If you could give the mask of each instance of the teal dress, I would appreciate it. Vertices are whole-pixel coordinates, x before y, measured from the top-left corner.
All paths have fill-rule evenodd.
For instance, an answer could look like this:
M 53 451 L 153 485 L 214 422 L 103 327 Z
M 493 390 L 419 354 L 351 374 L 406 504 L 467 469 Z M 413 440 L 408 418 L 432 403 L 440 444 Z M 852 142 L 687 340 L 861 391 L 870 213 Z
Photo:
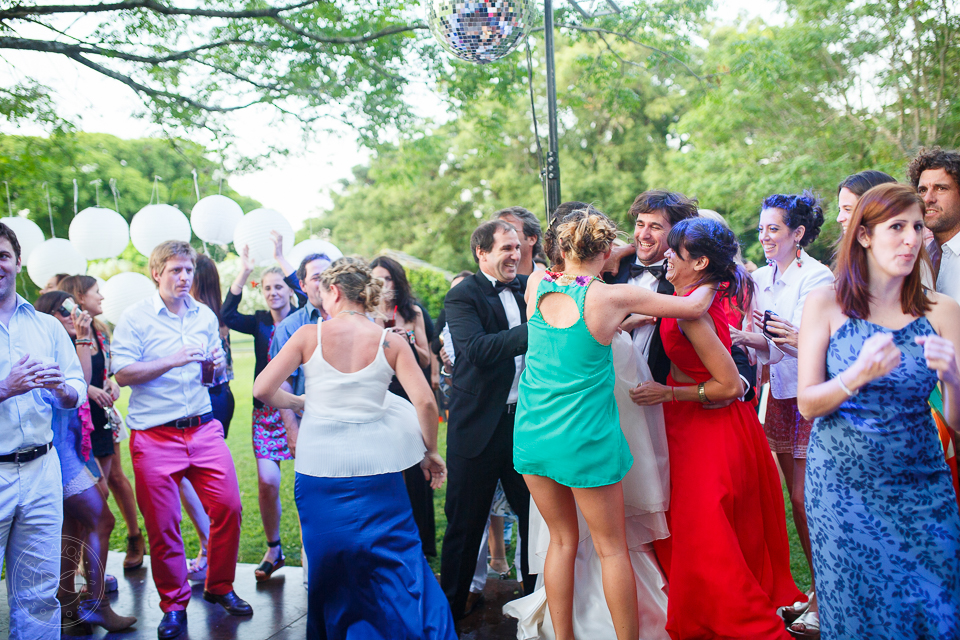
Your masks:
M 520 379 L 514 439 L 514 466 L 519 473 L 548 477 L 565 486 L 582 488 L 604 486 L 620 482 L 634 462 L 628 444 L 621 430 L 614 392 L 615 377 L 611 346 L 600 344 L 589 331 L 583 319 L 584 301 L 590 285 L 596 279 L 583 276 L 569 276 L 547 272 L 537 289 L 537 311 L 528 323 L 528 346 L 524 370 Z M 557 328 L 548 324 L 540 313 L 539 302 L 544 295 L 556 292 L 566 294 L 576 302 L 581 317 L 568 328 Z

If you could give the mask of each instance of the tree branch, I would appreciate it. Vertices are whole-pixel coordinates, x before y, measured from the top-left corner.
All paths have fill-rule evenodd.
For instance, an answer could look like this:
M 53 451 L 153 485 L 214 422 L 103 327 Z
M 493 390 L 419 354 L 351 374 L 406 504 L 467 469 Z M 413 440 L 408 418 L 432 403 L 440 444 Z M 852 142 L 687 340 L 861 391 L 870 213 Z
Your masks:
M 266 47 L 267 45 L 253 41 L 241 40 L 227 40 L 211 43 L 164 56 L 146 56 L 128 53 L 113 49 L 106 49 L 95 45 L 83 44 L 70 44 L 57 41 L 38 40 L 21 38 L 5 37 L 0 37 L 0 49 L 28 50 L 66 55 L 77 54 L 96 55 L 134 62 L 157 65 L 165 63 L 186 60 L 195 60 L 194 55 L 203 51 L 234 45 L 240 45 L 256 47 Z
M 8 9 L 0 10 L 0 21 L 26 18 L 32 16 L 77 13 L 88 14 L 92 13 L 144 9 L 163 15 L 209 17 L 234 19 L 267 18 L 274 18 L 285 12 L 320 3 L 325 0 L 305 0 L 291 5 L 255 10 L 232 11 L 226 10 L 179 8 L 165 5 L 153 0 L 130 0 L 111 4 L 74 5 L 16 6 Z
M 315 42 L 325 44 L 363 44 L 387 36 L 410 31 L 428 29 L 428 26 L 421 23 L 416 23 L 412 25 L 400 25 L 386 28 L 370 34 L 360 36 L 340 37 L 326 37 L 316 35 L 302 29 L 282 18 L 278 17 L 273 17 L 274 21 L 282 27 L 295 34 Z

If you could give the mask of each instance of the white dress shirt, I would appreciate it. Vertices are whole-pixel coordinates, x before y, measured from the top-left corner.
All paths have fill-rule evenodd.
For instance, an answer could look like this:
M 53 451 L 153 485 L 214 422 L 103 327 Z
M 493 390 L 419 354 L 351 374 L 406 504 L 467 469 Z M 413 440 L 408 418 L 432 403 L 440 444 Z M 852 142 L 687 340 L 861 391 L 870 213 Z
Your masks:
M 509 327 L 511 329 L 520 325 L 522 321 L 519 307 L 513 292 L 511 289 L 507 288 L 499 292 L 499 297 L 504 307 L 505 312 Z M 515 404 L 518 400 L 518 388 L 520 376 L 524 367 L 524 355 L 514 357 L 515 363 L 515 376 L 512 383 L 506 404 Z M 498 281 L 487 273 L 480 271 L 495 286 Z
M 17 295 L 17 305 L 8 325 L 0 324 L 0 379 L 4 379 L 10 374 L 12 367 L 27 353 L 34 359 L 46 359 L 54 361 L 58 364 L 66 381 L 77 393 L 77 403 L 71 406 L 64 406 L 51 391 L 44 389 L 35 389 L 0 402 L 0 455 L 6 455 L 22 449 L 35 447 L 52 442 L 53 436 L 52 427 L 53 407 L 68 409 L 79 407 L 87 398 L 87 387 L 75 347 L 63 326 L 57 319 L 47 314 L 39 312 L 21 296 Z
M 941 247 L 937 245 L 935 241 L 930 243 L 927 248 L 932 260 L 936 265 L 938 258 L 940 265 L 935 287 L 936 291 L 944 294 L 960 302 L 960 233 L 958 233 Z
M 645 363 L 648 361 L 650 346 L 653 336 L 657 328 L 656 323 L 651 323 L 633 330 L 632 335 L 634 350 L 638 359 Z M 658 288 L 659 280 L 653 273 L 646 271 L 638 276 L 628 279 L 627 283 L 636 286 L 646 289 L 652 292 L 656 293 Z M 665 259 L 647 266 L 665 266 Z M 638 258 L 634 264 L 642 265 Z
M 760 311 L 770 311 L 787 320 L 799 329 L 806 297 L 813 289 L 834 283 L 834 276 L 830 269 L 801 250 L 801 267 L 795 259 L 784 273 L 778 274 L 776 264 L 762 267 L 752 274 L 757 286 L 757 306 Z M 796 397 L 798 365 L 795 352 L 779 347 L 768 340 L 770 351 L 769 358 L 758 357 L 761 363 L 770 365 L 770 388 L 774 398 L 787 399 Z
M 116 373 L 134 363 L 152 361 L 172 355 L 187 345 L 200 345 L 207 349 L 220 344 L 218 320 L 211 310 L 191 297 L 187 298 L 187 310 L 183 319 L 169 311 L 158 293 L 132 306 L 125 311 L 116 327 L 112 344 L 112 371 Z M 128 407 L 127 426 L 135 430 L 143 430 L 181 418 L 201 415 L 212 410 L 208 389 L 201 384 L 201 366 L 199 362 L 194 362 L 172 369 L 145 384 L 132 385 Z

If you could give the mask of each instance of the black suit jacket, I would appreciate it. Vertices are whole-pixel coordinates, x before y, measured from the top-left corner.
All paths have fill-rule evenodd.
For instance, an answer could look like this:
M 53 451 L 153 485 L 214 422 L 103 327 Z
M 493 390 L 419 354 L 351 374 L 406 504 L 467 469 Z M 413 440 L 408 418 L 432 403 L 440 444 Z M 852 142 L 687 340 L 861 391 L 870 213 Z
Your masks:
M 655 330 L 651 340 L 648 356 L 648 363 L 653 379 L 661 384 L 665 384 L 670 371 L 670 362 L 665 353 L 660 334 L 661 319 L 658 318 L 655 326 Z M 622 259 L 616 274 L 607 274 L 603 279 L 609 284 L 626 284 L 630 278 L 630 266 L 636 262 L 636 257 L 632 254 Z M 673 285 L 665 277 L 659 279 L 657 293 L 671 295 L 675 292 Z
M 492 283 L 479 271 L 474 276 L 468 277 L 446 294 L 444 307 L 446 319 L 454 343 L 455 359 L 451 382 L 447 444 L 449 450 L 463 457 L 472 458 L 480 454 L 488 444 L 502 415 L 515 374 L 515 357 L 526 353 L 527 347 L 526 307 L 523 298 L 527 276 L 518 276 L 522 285 L 521 292 L 514 292 L 521 315 L 521 324 L 510 330 L 502 302 Z

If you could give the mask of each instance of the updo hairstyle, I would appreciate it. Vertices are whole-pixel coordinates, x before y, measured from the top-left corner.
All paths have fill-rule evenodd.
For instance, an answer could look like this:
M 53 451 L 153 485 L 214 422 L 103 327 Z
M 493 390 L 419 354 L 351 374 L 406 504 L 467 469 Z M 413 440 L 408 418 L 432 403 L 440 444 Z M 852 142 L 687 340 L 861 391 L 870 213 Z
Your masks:
M 574 257 L 581 262 L 592 259 L 608 250 L 618 234 L 616 224 L 608 217 L 598 210 L 589 206 L 575 210 L 562 219 L 556 227 L 556 243 L 559 250 L 568 255 Z
M 818 198 L 810 190 L 804 190 L 803 194 L 795 195 L 774 194 L 765 198 L 762 204 L 762 209 L 777 208 L 783 211 L 784 223 L 792 230 L 796 230 L 799 226 L 804 226 L 804 234 L 799 241 L 800 247 L 806 247 L 813 243 L 819 235 L 824 219 L 823 210 Z
M 561 223 L 565 222 L 569 215 L 577 211 L 584 210 L 590 213 L 600 213 L 592 205 L 577 201 L 572 201 L 560 204 L 555 211 L 544 234 L 543 245 L 543 251 L 547 258 L 550 262 L 550 266 L 562 265 L 563 260 L 557 237 L 557 229 Z
M 682 251 L 686 255 L 685 260 L 695 260 L 705 256 L 708 260 L 708 265 L 702 273 L 701 284 L 717 284 L 721 295 L 733 299 L 739 309 L 745 309 L 753 294 L 754 284 L 749 275 L 736 259 L 740 248 L 735 235 L 728 227 L 714 220 L 704 217 L 696 217 L 682 220 L 672 227 L 667 239 L 667 243 L 673 252 L 683 257 Z
M 379 303 L 382 285 L 382 281 L 372 276 L 372 271 L 368 264 L 362 259 L 350 257 L 343 257 L 336 260 L 320 274 L 321 285 L 328 291 L 334 284 L 338 287 L 347 300 L 363 305 L 365 312 L 373 312 Z

